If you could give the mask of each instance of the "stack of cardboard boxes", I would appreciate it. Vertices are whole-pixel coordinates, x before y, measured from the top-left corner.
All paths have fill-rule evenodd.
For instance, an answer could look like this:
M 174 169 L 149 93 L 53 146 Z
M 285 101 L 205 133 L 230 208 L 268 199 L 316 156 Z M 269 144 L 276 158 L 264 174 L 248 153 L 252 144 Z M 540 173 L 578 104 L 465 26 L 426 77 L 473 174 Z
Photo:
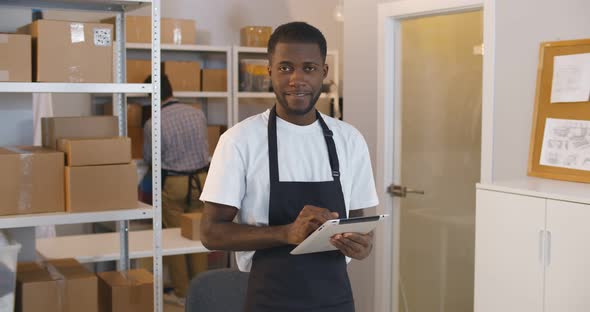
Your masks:
M 118 121 L 116 117 L 106 116 L 90 116 L 88 117 L 64 117 L 42 118 L 42 124 L 43 142 L 44 146 L 54 148 L 64 153 L 66 157 L 65 178 L 65 209 L 69 212 L 83 212 L 132 208 L 137 206 L 137 174 L 135 166 L 131 161 L 131 143 L 128 137 L 118 137 Z
M 143 312 L 152 310 L 153 304 L 153 275 L 146 270 L 132 270 L 124 272 L 103 272 L 96 275 L 90 272 L 74 259 L 64 259 L 47 261 L 43 263 L 30 262 L 18 264 L 17 277 L 16 311 L 25 312 L 76 312 L 80 311 L 91 312 Z

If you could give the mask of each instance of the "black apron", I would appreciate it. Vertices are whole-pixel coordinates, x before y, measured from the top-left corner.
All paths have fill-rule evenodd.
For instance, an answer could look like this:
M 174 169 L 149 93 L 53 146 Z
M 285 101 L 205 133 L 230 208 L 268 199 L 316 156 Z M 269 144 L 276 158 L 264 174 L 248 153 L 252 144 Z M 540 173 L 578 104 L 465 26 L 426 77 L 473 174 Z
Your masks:
M 354 303 L 344 255 L 339 251 L 333 251 L 300 255 L 292 255 L 288 254 L 296 246 L 289 245 L 259 250 L 254 253 L 249 280 L 245 312 L 252 312 L 354 312 Z M 326 208 L 339 214 L 342 219 L 346 217 L 345 204 L 340 181 L 339 164 L 332 133 L 318 112 L 316 114 L 323 130 L 332 171 L 333 180 L 322 182 L 279 182 L 276 124 L 276 107 L 270 111 L 268 126 L 268 136 L 270 181 L 269 226 L 285 225 L 294 222 L 304 205 L 313 205 Z

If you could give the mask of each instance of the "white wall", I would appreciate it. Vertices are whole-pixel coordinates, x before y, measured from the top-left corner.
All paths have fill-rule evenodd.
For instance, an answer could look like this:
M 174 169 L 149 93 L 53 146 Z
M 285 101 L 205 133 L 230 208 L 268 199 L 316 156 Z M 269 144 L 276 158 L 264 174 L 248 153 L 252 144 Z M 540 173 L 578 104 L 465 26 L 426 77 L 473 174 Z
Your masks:
M 527 173 L 528 155 L 536 82 L 539 47 L 541 42 L 548 41 L 590 38 L 590 19 L 587 14 L 590 10 L 590 0 L 522 0 L 518 1 L 504 0 L 496 0 L 496 40 L 494 136 L 493 177 L 494 181 L 525 177 Z

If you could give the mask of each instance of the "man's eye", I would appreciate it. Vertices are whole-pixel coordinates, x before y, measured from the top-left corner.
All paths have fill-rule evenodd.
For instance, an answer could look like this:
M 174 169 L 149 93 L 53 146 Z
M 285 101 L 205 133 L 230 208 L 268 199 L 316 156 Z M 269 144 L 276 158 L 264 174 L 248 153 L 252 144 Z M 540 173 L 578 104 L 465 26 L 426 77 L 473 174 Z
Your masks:
M 288 66 L 279 66 L 279 71 L 286 72 L 290 71 L 292 69 Z
M 305 71 L 310 72 L 317 70 L 318 69 L 314 66 L 307 66 L 303 69 L 305 69 Z

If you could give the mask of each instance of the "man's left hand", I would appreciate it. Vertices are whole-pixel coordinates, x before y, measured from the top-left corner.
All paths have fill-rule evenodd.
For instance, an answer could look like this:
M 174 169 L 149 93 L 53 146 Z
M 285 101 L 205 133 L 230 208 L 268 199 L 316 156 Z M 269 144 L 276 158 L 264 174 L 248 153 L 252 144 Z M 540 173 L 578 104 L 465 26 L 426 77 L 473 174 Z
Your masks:
M 371 253 L 373 245 L 373 232 L 365 234 L 357 233 L 346 233 L 334 235 L 331 239 L 331 243 L 341 251 L 344 255 L 357 260 L 361 260 L 364 259 Z

